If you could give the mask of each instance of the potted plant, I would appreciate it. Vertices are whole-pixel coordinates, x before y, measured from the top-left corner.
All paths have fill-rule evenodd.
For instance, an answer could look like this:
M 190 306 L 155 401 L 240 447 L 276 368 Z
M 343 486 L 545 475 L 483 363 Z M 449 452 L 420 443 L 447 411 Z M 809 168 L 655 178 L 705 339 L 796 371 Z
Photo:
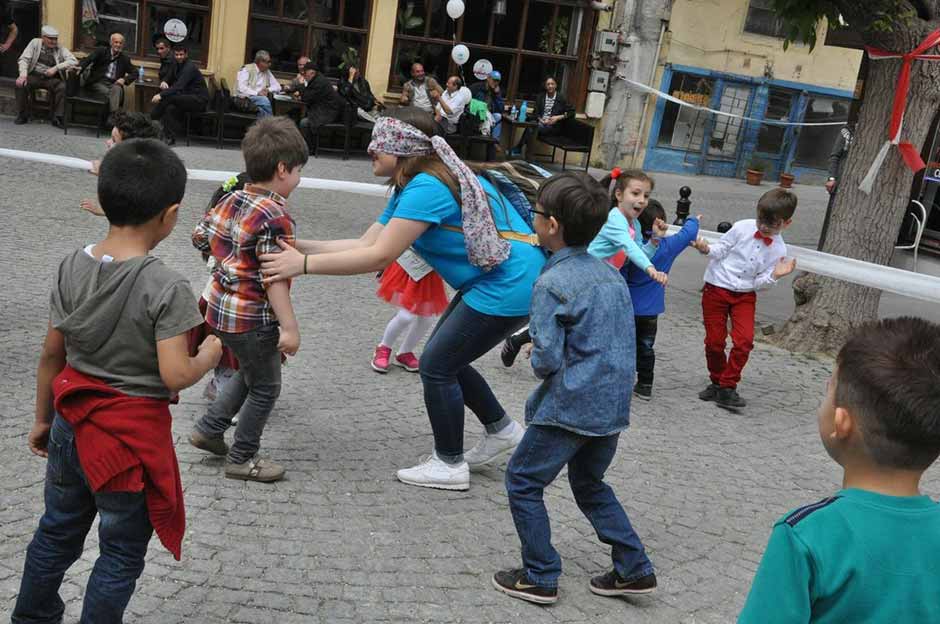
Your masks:
M 763 177 L 768 167 L 768 162 L 756 158 L 752 158 L 748 165 L 746 172 L 746 180 L 748 185 L 760 185 Z
M 791 173 L 785 172 L 781 172 L 779 177 L 779 181 L 780 187 L 785 188 L 791 188 L 794 181 L 796 177 Z

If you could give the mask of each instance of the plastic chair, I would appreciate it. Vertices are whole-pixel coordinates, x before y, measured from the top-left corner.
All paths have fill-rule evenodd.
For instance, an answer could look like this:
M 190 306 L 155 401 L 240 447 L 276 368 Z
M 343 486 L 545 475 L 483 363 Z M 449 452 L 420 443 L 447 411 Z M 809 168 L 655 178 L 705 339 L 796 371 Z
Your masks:
M 902 250 L 913 250 L 913 271 L 917 273 L 917 262 L 919 246 L 927 221 L 927 211 L 924 205 L 919 200 L 911 200 L 911 203 L 916 205 L 919 210 L 921 216 L 919 217 L 912 212 L 911 217 L 916 226 L 916 230 L 912 244 L 909 245 L 895 246 L 895 249 Z

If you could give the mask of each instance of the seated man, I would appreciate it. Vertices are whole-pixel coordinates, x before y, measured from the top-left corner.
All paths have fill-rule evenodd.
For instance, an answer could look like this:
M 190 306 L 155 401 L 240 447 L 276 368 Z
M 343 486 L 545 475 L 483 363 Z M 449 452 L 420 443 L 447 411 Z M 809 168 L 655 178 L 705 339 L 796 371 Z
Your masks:
M 419 63 L 413 63 L 411 70 L 412 79 L 404 84 L 400 100 L 401 106 L 414 106 L 420 109 L 433 114 L 435 105 L 443 90 L 434 78 L 426 75 L 423 65 Z
M 237 74 L 235 91 L 233 95 L 237 98 L 247 98 L 257 106 L 257 115 L 258 119 L 273 115 L 272 103 L 269 96 L 281 91 L 281 85 L 270 71 L 271 59 L 270 54 L 263 49 L 256 52 L 254 62 L 244 66 Z
M 314 145 L 316 134 L 320 126 L 336 122 L 341 119 L 347 106 L 346 101 L 337 91 L 326 77 L 320 74 L 315 64 L 311 62 L 305 66 L 304 75 L 307 83 L 302 96 L 302 100 L 306 106 L 306 116 L 300 123 L 300 127 L 310 148 Z
M 438 101 L 435 118 L 448 135 L 458 132 L 458 121 L 472 98 L 470 90 L 464 86 L 460 77 L 455 75 L 447 79 L 446 89 Z
M 93 96 L 102 98 L 108 101 L 110 111 L 115 112 L 122 109 L 124 101 L 124 86 L 132 83 L 137 78 L 137 69 L 132 63 L 130 59 L 123 51 L 125 39 L 121 33 L 113 33 L 110 37 L 110 48 L 101 47 L 80 62 L 80 66 L 83 71 L 90 65 L 90 73 L 84 84 L 84 89 Z
M 496 139 L 499 139 L 501 135 L 501 121 L 504 108 L 504 104 L 500 88 L 501 73 L 494 69 L 485 80 L 474 84 L 470 88 L 473 98 L 485 102 L 492 117 L 492 125 L 491 136 Z
M 28 106 L 30 92 L 36 89 L 44 89 L 48 91 L 51 99 L 50 104 L 54 112 L 53 126 L 59 127 L 63 126 L 66 71 L 78 65 L 78 61 L 67 48 L 58 44 L 59 33 L 54 27 L 46 25 L 41 28 L 41 37 L 31 40 L 19 58 L 18 63 L 19 75 L 15 84 L 17 117 L 14 123 L 23 124 L 28 122 L 29 115 Z
M 170 86 L 152 98 L 152 102 L 155 106 L 151 113 L 151 119 L 162 120 L 164 134 L 169 145 L 174 145 L 176 137 L 184 132 L 184 122 L 186 113 L 200 112 L 205 111 L 209 100 L 208 90 L 205 80 L 196 65 L 188 59 L 188 47 L 183 41 L 174 45 L 173 50 L 176 63 Z
M 161 90 L 169 88 L 169 85 L 173 80 L 175 73 L 176 64 L 172 49 L 171 43 L 164 37 L 158 37 L 155 42 L 154 46 L 160 60 L 160 66 L 158 72 L 159 86 Z
M 297 60 L 298 73 L 284 89 L 284 93 L 293 95 L 296 99 L 300 99 L 302 92 L 306 86 L 305 71 L 304 69 L 306 64 L 310 62 L 310 58 L 306 56 L 300 56 Z

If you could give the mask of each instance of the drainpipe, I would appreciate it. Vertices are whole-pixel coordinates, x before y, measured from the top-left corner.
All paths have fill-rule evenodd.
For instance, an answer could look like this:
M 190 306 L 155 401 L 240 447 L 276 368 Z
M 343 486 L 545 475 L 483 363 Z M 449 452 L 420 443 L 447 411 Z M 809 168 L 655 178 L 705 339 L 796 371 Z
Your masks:
M 631 159 L 631 167 L 637 167 L 636 159 L 637 159 L 641 143 L 643 143 L 643 135 L 650 102 L 653 98 L 652 94 L 646 94 L 646 96 L 638 130 L 633 153 Z M 658 39 L 656 51 L 648 79 L 645 83 L 652 88 L 661 53 L 664 36 L 668 24 L 667 20 L 662 20 L 661 25 L 661 31 Z

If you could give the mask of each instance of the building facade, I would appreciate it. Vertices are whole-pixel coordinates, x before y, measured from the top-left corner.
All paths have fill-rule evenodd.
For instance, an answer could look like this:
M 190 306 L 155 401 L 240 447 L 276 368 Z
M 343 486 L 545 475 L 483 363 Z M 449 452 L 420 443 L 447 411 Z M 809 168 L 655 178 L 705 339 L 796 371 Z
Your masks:
M 853 95 L 861 56 L 859 51 L 824 45 L 826 25 L 821 25 L 816 48 L 796 43 L 783 50 L 784 29 L 771 10 L 771 0 L 675 0 L 652 86 L 683 101 L 758 120 L 774 120 L 795 123 L 822 123 L 846 120 Z M 768 178 L 775 180 L 779 172 L 792 172 L 802 183 L 825 180 L 828 156 L 841 126 L 779 126 L 706 113 L 660 99 L 650 109 L 644 141 L 642 167 L 654 171 L 738 177 L 757 160 L 767 167 Z

